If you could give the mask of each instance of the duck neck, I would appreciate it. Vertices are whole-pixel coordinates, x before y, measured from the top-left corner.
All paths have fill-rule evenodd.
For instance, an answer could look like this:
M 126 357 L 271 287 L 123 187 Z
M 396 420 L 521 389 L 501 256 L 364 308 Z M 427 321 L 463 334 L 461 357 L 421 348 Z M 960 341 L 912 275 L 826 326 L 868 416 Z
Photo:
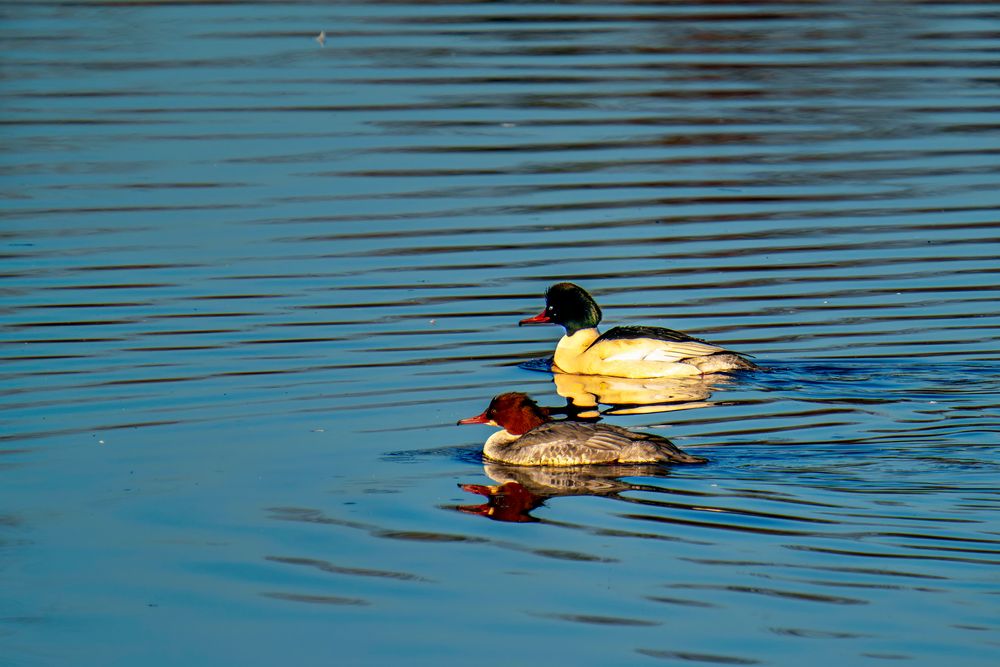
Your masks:
M 496 460 L 503 460 L 502 452 L 513 443 L 517 441 L 521 436 L 512 434 L 506 430 L 502 430 L 492 434 L 487 440 L 484 445 L 483 450 L 484 455 L 488 458 Z
M 535 404 L 531 403 L 520 410 L 506 415 L 503 424 L 504 432 L 516 437 L 518 437 L 543 424 L 549 420 L 547 414 Z
M 575 330 L 573 334 L 568 333 L 562 337 L 557 346 L 554 357 L 555 366 L 560 370 L 566 373 L 579 373 L 579 356 L 593 344 L 600 334 L 596 327 Z

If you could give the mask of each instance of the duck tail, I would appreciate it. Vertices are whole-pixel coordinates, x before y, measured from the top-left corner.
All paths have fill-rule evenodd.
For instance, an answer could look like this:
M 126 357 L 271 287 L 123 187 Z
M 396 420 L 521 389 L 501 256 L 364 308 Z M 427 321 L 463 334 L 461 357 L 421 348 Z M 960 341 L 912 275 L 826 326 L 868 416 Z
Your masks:
M 670 463 L 699 464 L 703 464 L 708 462 L 707 458 L 688 454 L 682 451 L 678 450 L 675 452 L 664 452 L 663 455 L 662 461 Z

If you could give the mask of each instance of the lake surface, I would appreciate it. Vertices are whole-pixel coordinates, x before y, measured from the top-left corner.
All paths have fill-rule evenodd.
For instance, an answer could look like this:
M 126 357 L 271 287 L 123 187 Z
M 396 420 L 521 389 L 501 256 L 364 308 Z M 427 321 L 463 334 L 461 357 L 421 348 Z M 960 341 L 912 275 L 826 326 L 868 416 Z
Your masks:
M 3 2 L 0 321 L 0 665 L 463 665 L 494 662 L 565 665 L 996 665 L 1000 642 L 1000 6 L 993 3 L 858 3 L 69 2 Z M 545 288 L 562 279 L 580 283 L 602 304 L 606 323 L 667 325 L 753 355 L 764 370 L 702 381 L 623 386 L 544 372 L 561 330 L 515 324 L 542 309 Z M 568 406 L 625 427 L 657 433 L 711 462 L 675 468 L 534 470 L 484 464 L 479 451 L 491 428 L 454 425 L 503 391 L 525 391 L 550 408 Z

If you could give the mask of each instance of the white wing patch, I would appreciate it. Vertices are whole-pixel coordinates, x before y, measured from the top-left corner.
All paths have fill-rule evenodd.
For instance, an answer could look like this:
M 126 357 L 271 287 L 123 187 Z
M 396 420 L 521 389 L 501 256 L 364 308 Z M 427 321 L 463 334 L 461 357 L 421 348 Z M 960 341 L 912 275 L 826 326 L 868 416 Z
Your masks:
M 676 342 L 664 341 L 655 341 L 654 344 L 637 344 L 623 347 L 604 359 L 604 361 L 640 361 L 674 363 L 687 358 L 705 356 L 716 353 L 724 349 L 711 344 L 694 341 Z

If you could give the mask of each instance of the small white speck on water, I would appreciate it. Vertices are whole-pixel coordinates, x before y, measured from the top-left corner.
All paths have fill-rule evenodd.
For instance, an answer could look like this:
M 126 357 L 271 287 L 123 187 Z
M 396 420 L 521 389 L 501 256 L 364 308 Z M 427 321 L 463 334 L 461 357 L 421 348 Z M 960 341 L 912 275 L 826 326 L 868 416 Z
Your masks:
M 315 40 L 321 47 L 325 47 L 325 43 L 326 39 L 325 31 L 321 31 L 315 38 Z
M 321 433 L 325 432 L 325 429 L 323 428 L 316 428 L 311 430 L 313 431 L 311 432 L 317 433 Z

